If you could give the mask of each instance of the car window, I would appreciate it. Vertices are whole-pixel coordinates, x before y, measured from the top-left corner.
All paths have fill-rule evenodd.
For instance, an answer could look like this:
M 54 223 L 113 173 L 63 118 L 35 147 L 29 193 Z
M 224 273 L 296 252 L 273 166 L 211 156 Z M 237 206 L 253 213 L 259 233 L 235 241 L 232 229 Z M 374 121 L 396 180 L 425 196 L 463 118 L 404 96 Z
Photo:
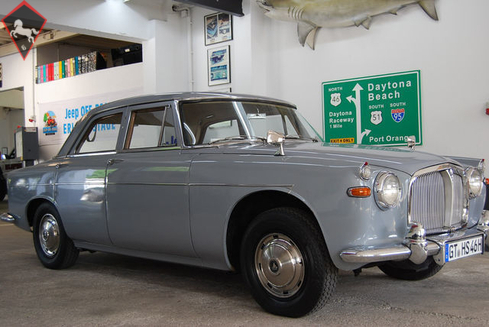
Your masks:
M 233 102 L 219 102 L 200 103 L 186 103 L 181 106 L 180 113 L 185 144 L 188 145 L 195 145 L 208 144 L 219 138 L 233 137 L 242 135 L 246 135 L 245 129 L 239 118 L 239 114 Z
M 103 117 L 96 120 L 92 123 L 82 139 L 82 140 L 77 148 L 77 153 L 84 153 L 108 151 L 115 151 L 116 149 L 117 141 L 121 124 L 122 117 L 122 113 Z
M 175 146 L 177 143 L 173 119 L 170 107 L 160 107 L 132 111 L 131 115 L 131 119 L 125 145 L 125 149 L 133 149 L 150 148 L 163 146 Z

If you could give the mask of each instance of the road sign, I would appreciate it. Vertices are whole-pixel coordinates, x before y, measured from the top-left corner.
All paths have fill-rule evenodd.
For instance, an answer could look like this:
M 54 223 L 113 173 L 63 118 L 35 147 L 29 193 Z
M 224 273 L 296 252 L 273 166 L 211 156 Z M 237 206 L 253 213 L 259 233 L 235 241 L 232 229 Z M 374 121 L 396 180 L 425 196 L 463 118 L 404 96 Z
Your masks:
M 420 70 L 326 82 L 322 84 L 324 108 L 324 133 L 326 142 L 335 143 L 352 143 L 370 145 L 383 145 L 396 146 L 405 145 L 409 136 L 415 136 L 417 145 L 422 145 L 421 110 L 420 77 Z

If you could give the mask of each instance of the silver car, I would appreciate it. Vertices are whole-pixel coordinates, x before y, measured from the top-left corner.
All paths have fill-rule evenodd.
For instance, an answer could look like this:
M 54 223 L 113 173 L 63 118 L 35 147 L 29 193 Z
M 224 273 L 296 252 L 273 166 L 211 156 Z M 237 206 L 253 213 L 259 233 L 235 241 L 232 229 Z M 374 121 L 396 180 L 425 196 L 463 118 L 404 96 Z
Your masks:
M 255 299 L 265 310 L 278 315 L 298 317 L 322 307 L 335 288 L 339 269 L 359 272 L 363 268 L 377 266 L 390 277 L 408 280 L 419 280 L 435 275 L 447 262 L 484 253 L 489 223 L 482 215 L 486 191 L 483 185 L 483 161 L 470 166 L 461 161 L 410 150 L 324 143 L 292 104 L 275 99 L 227 94 L 183 93 L 179 94 L 137 97 L 110 103 L 87 113 L 76 126 L 54 159 L 8 174 L 9 212 L 2 214 L 1 219 L 33 233 L 34 246 L 42 265 L 54 269 L 66 268 L 74 264 L 80 251 L 101 251 L 224 270 L 241 271 Z

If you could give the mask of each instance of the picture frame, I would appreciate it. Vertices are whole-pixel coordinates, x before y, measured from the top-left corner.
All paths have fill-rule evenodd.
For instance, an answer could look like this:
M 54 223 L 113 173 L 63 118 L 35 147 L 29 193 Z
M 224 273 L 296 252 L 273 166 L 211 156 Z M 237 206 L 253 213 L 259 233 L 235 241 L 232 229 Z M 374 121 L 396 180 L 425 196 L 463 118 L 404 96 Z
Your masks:
M 233 40 L 232 15 L 225 13 L 214 13 L 204 17 L 205 39 L 205 46 L 228 41 Z
M 230 45 L 219 47 L 208 50 L 208 85 L 211 86 L 231 83 L 230 56 Z

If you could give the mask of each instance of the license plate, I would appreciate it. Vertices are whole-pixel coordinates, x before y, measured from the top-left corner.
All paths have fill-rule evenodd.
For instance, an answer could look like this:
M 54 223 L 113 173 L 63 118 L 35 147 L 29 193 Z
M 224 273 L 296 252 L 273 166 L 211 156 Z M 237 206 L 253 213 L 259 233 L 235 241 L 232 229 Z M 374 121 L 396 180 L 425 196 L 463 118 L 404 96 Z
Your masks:
M 445 262 L 449 262 L 474 255 L 483 254 L 484 245 L 484 241 L 483 234 L 475 237 L 445 243 Z

